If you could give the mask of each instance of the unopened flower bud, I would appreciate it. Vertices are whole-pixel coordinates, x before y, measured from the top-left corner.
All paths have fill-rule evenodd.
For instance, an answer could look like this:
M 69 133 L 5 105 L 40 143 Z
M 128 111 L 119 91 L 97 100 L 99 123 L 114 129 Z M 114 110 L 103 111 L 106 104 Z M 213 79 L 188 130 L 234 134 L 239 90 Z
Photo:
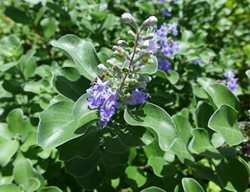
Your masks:
M 118 50 L 118 46 L 114 45 L 112 48 L 114 51 L 117 50 Z
M 106 62 L 111 65 L 115 65 L 113 60 L 112 59 L 108 59 Z
M 153 79 L 149 76 L 145 76 L 145 80 L 147 83 L 151 81 Z
M 130 85 L 135 85 L 139 82 L 135 79 L 129 79 L 125 81 L 127 82 L 126 83 Z
M 124 47 L 128 46 L 128 43 L 127 42 L 123 40 L 119 40 L 118 43 L 119 46 Z
M 142 61 L 144 64 L 148 62 L 148 57 L 144 56 L 143 58 L 142 56 Z
M 131 30 L 129 30 L 128 33 L 128 35 L 134 38 L 136 38 L 136 34 Z
M 114 55 L 115 55 L 120 58 L 121 58 L 121 59 L 125 57 L 125 56 L 124 52 L 123 52 L 116 50 L 114 51 Z
M 129 47 L 134 47 L 134 42 L 129 42 Z
M 123 69 L 122 67 L 122 72 L 128 72 L 130 70 L 126 67 L 124 67 Z
M 103 71 L 107 71 L 106 65 L 105 67 L 103 64 L 100 64 L 96 67 L 99 67 L 97 68 Z
M 144 21 L 141 27 L 141 31 L 142 30 L 151 26 L 155 25 L 157 22 L 157 18 L 154 16 L 150 16 L 149 18 Z
M 149 40 L 154 38 L 154 34 L 148 34 L 147 36 L 143 37 L 143 40 Z
M 131 26 L 136 28 L 137 24 L 136 26 L 136 21 L 134 17 L 130 14 L 129 13 L 125 13 L 121 15 L 121 18 L 124 23 L 131 25 Z

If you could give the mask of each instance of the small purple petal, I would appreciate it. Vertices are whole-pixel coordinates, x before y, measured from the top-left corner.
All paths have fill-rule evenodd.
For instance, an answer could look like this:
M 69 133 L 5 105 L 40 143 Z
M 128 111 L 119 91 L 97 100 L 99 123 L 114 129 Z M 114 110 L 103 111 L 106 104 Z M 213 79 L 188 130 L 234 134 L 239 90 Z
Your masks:
M 164 59 L 158 59 L 158 69 L 168 72 L 171 70 L 171 64 L 168 60 Z
M 149 97 L 147 93 L 140 91 L 138 89 L 134 89 L 136 90 L 133 90 L 131 96 L 132 98 L 126 101 L 127 104 L 134 105 L 142 104 L 146 102 L 148 98 Z

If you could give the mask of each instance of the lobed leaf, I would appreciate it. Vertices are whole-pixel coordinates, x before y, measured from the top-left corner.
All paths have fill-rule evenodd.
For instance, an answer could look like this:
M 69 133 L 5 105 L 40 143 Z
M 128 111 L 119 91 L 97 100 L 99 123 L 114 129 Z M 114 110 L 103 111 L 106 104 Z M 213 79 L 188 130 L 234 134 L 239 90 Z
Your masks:
M 237 118 L 238 112 L 230 106 L 226 105 L 221 105 L 214 113 L 210 118 L 208 124 L 209 128 L 221 134 L 227 143 L 231 146 L 239 144 L 245 140 L 245 139 L 241 131 L 238 126 L 237 122 Z
M 81 75 L 82 75 L 91 81 L 93 81 L 97 76 L 97 65 L 101 63 L 100 62 L 95 50 L 93 46 L 90 42 L 83 40 L 76 36 L 71 34 L 62 37 L 58 40 L 52 42 L 52 45 L 62 50 L 67 53 L 67 54 L 73 61 Z
M 151 103 L 146 103 L 146 104 L 138 108 L 130 108 L 128 106 L 125 110 L 124 117 L 125 121 L 130 125 L 135 126 L 143 126 L 147 128 L 149 128 L 154 131 L 154 132 L 157 136 L 160 148 L 164 151 L 168 151 L 171 146 L 173 143 L 176 137 L 176 132 L 175 127 L 171 118 L 168 113 L 158 106 Z

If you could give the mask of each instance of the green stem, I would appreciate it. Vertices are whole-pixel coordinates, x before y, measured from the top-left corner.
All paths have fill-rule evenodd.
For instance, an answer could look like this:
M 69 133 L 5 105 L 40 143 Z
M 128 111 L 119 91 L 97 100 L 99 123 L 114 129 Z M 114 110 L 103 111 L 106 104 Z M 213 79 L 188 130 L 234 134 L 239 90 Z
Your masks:
M 135 43 L 131 59 L 130 58 L 130 62 L 128 68 L 128 70 L 129 68 L 128 73 L 127 72 L 122 80 L 119 90 L 121 90 L 124 85 L 126 79 L 130 71 L 132 64 L 133 64 L 136 51 L 138 45 L 139 37 L 141 30 L 139 30 L 136 37 L 135 42 Z

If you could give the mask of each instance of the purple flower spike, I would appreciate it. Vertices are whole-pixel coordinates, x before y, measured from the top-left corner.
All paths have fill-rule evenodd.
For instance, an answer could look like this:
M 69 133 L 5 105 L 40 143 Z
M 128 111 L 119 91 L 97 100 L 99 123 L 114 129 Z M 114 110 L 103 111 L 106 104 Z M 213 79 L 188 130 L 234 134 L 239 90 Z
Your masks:
M 158 62 L 158 69 L 162 70 L 167 72 L 171 70 L 171 64 L 168 60 L 164 59 L 159 59 Z
M 165 3 L 167 1 L 163 0 L 159 0 L 160 3 Z
M 134 105 L 142 104 L 146 102 L 149 96 L 148 95 L 148 94 L 138 90 L 139 89 L 136 89 L 132 91 L 132 96 L 131 94 L 132 98 L 131 99 L 126 101 L 127 104 Z
M 86 90 L 89 95 L 87 101 L 88 99 L 89 108 L 91 109 L 95 109 L 99 107 L 104 102 L 106 94 L 106 90 L 108 85 L 108 81 L 104 82 L 102 82 L 100 78 L 97 78 L 97 83 L 93 86 Z

